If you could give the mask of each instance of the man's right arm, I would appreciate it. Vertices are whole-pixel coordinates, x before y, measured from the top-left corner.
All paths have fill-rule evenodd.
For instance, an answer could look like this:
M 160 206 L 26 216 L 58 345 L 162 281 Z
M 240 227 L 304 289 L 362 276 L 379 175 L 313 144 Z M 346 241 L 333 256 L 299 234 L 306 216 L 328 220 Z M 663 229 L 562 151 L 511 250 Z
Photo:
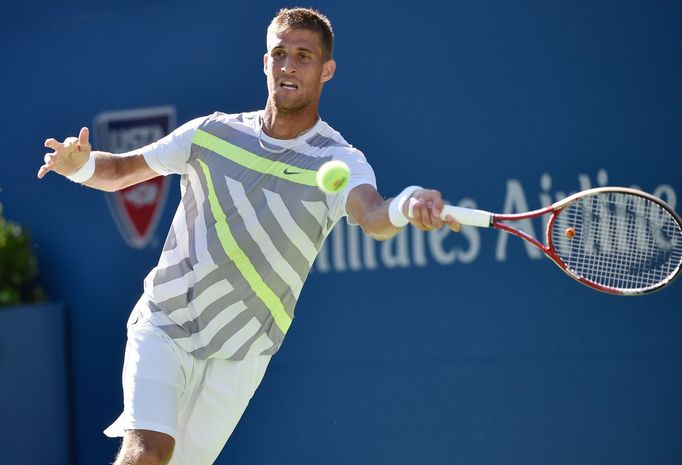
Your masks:
M 159 174 L 150 168 L 142 154 L 134 151 L 123 154 L 115 154 L 93 151 L 89 141 L 89 132 L 88 128 L 82 128 L 78 138 L 71 137 L 62 142 L 52 139 L 45 140 L 45 147 L 52 149 L 52 153 L 45 154 L 44 161 L 37 174 L 38 178 L 43 178 L 48 172 L 53 171 L 66 177 L 76 176 L 75 180 L 86 171 L 92 171 L 85 174 L 87 178 L 83 181 L 78 181 L 87 186 L 104 191 L 116 191 L 158 176 Z
M 152 170 L 141 153 L 135 153 L 135 151 L 123 154 L 114 154 L 96 151 L 91 153 L 95 160 L 95 170 L 93 176 L 82 184 L 100 190 L 112 192 L 117 191 L 152 178 L 159 176 L 159 174 Z

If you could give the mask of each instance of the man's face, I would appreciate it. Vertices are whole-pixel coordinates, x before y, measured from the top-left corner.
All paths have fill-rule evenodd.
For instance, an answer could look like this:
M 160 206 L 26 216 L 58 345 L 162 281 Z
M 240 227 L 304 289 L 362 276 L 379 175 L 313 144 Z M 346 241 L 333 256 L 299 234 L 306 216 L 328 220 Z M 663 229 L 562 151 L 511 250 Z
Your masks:
M 331 60 L 324 61 L 322 48 L 318 33 L 310 30 L 302 29 L 271 29 L 268 34 L 267 41 L 268 52 L 264 56 L 264 70 L 267 76 L 269 98 L 280 112 L 287 113 L 295 113 L 315 104 L 315 112 L 324 82 L 328 81 L 333 75 L 335 68 L 335 62 Z

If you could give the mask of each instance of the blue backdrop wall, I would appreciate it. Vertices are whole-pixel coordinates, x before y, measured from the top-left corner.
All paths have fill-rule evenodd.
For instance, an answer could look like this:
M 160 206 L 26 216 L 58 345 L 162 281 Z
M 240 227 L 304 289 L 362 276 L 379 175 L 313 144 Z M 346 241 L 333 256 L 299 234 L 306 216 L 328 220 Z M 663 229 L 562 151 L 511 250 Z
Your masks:
M 461 235 L 407 231 L 389 243 L 368 242 L 358 230 L 341 223 L 328 241 L 299 302 L 296 322 L 218 463 L 439 464 L 676 464 L 682 462 L 682 281 L 652 296 L 621 299 L 591 291 L 566 277 L 548 261 L 502 233 L 465 229 Z M 435 187 L 453 202 L 495 211 L 537 208 L 580 188 L 608 185 L 636 186 L 660 196 L 679 211 L 682 198 L 682 6 L 680 0 L 409 1 L 313 1 L 332 20 L 336 31 L 337 76 L 326 86 L 320 114 L 368 157 L 377 173 L 380 192 L 390 197 L 410 183 Z M 217 110 L 231 112 L 261 108 L 267 97 L 262 65 L 266 26 L 281 2 L 190 2 L 121 0 L 114 2 L 6 2 L 0 7 L 1 111 L 0 197 L 6 216 L 31 228 L 45 286 L 53 299 L 65 303 L 68 317 L 70 413 L 73 464 L 110 463 L 119 444 L 100 433 L 121 411 L 120 377 L 127 316 L 142 290 L 142 280 L 156 261 L 180 194 L 176 178 L 153 240 L 143 249 L 130 248 L 119 233 L 103 193 L 78 186 L 52 174 L 37 181 L 45 137 L 70 137 L 104 111 L 174 105 L 179 123 Z M 10 461 L 22 455 L 8 446 Z M 51 435 L 37 427 L 42 441 Z

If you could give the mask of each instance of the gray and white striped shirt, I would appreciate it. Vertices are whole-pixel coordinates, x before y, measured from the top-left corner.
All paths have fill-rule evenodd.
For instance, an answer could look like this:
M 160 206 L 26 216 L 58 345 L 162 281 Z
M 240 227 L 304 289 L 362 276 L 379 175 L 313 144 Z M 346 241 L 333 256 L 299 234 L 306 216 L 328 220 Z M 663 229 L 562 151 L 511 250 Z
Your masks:
M 346 214 L 345 205 L 349 191 L 360 184 L 376 185 L 374 174 L 363 154 L 345 141 L 338 133 L 320 119 L 310 131 L 293 140 L 277 140 L 259 133 L 263 111 L 230 115 L 218 113 L 191 121 L 159 141 L 141 149 L 151 169 L 163 175 L 180 174 L 182 196 L 158 264 L 145 279 L 143 295 L 135 309 L 167 334 L 186 351 L 201 359 L 214 358 L 240 360 L 249 355 L 274 354 L 280 346 L 293 318 L 296 301 L 318 251 L 335 223 Z M 351 181 L 344 191 L 336 195 L 326 195 L 315 186 L 317 168 L 330 159 L 344 160 L 351 168 Z

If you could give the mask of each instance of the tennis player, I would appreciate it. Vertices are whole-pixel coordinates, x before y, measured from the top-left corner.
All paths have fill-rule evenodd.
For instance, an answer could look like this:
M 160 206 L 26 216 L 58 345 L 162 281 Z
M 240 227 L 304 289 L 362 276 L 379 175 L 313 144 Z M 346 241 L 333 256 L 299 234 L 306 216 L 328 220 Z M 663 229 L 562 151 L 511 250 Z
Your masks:
M 334 76 L 333 33 L 329 20 L 317 11 L 298 8 L 280 10 L 267 29 L 267 52 L 263 58 L 269 97 L 264 110 L 234 114 L 217 113 L 190 121 L 157 142 L 129 153 L 115 154 L 92 151 L 87 127 L 62 143 L 49 138 L 44 145 L 51 149 L 38 172 L 39 179 L 52 171 L 92 188 L 111 192 L 160 175 L 180 174 L 182 197 L 158 263 L 144 281 L 144 293 L 131 313 L 123 372 L 124 407 L 121 415 L 105 432 L 107 436 L 124 438 L 115 464 L 212 465 L 231 434 L 263 376 L 272 355 L 277 352 L 291 324 L 297 299 L 311 266 L 328 233 L 342 216 L 361 226 L 364 232 L 379 240 L 395 236 L 408 222 L 425 231 L 446 225 L 457 232 L 459 225 L 450 216 L 445 223 L 439 217 L 443 202 L 439 192 L 411 185 L 394 198 L 385 201 L 377 191 L 374 173 L 363 154 L 318 116 L 318 105 L 324 84 Z M 311 180 L 319 166 L 332 159 L 347 162 L 352 176 L 347 188 L 336 195 L 324 194 Z

